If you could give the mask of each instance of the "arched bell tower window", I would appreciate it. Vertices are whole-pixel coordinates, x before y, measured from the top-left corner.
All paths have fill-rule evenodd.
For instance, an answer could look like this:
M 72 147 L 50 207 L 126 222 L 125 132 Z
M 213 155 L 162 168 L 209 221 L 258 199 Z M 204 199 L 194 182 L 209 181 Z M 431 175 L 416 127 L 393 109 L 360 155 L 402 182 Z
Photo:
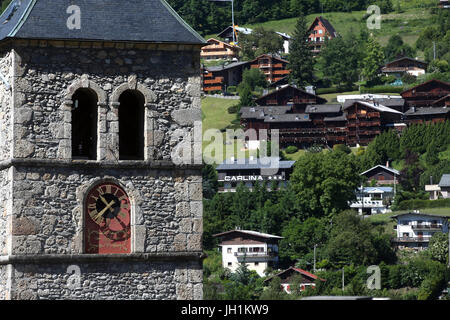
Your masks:
M 97 160 L 97 132 L 98 110 L 98 98 L 95 92 L 87 88 L 80 88 L 73 94 L 72 99 L 72 159 L 78 159 Z
M 144 107 L 145 99 L 142 93 L 136 90 L 126 90 L 120 95 L 119 100 L 119 156 L 120 160 L 144 160 Z

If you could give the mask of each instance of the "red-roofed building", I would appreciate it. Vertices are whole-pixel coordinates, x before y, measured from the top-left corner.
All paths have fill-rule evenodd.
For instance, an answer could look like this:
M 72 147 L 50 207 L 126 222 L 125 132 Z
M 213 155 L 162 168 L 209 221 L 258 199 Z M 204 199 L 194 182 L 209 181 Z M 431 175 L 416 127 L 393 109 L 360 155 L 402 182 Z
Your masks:
M 316 280 L 325 282 L 326 280 L 319 277 L 309 272 L 299 268 L 291 267 L 265 280 L 266 283 L 270 282 L 273 278 L 278 277 L 281 279 L 281 284 L 283 288 L 288 294 L 291 293 L 294 277 L 298 276 L 301 277 L 300 286 L 300 290 L 303 291 L 308 287 L 315 288 L 316 284 L 315 285 Z
M 334 28 L 328 20 L 320 16 L 315 18 L 314 22 L 310 25 L 309 31 L 310 35 L 309 36 L 308 41 L 311 47 L 311 51 L 315 54 L 320 53 L 322 47 L 326 39 L 330 40 L 338 36 L 338 34 Z

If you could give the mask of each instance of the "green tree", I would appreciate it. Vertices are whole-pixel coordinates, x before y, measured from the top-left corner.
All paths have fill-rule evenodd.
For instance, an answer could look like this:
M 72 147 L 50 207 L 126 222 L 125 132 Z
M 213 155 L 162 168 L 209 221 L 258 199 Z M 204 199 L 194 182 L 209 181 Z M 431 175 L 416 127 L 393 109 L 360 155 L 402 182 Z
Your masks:
M 341 37 L 337 37 L 330 40 L 326 40 L 325 46 L 321 52 L 319 60 L 320 61 L 319 66 L 325 77 L 331 80 L 335 84 L 339 85 L 344 84 L 349 85 L 358 80 L 359 74 L 359 52 L 356 43 L 353 39 L 345 39 Z
M 354 192 L 361 182 L 357 163 L 355 157 L 339 151 L 312 153 L 308 152 L 297 161 L 291 179 L 292 188 L 296 192 L 299 209 L 307 215 L 319 217 L 332 214 L 348 208 L 348 201 L 352 200 L 355 196 Z
M 289 78 L 291 82 L 295 83 L 298 87 L 303 87 L 313 82 L 314 61 L 307 41 L 309 36 L 308 28 L 305 16 L 300 12 L 292 37 L 292 41 L 290 47 L 289 67 L 291 71 Z
M 394 35 L 390 37 L 386 46 L 384 49 L 385 61 L 388 62 L 398 59 L 402 57 L 409 57 L 413 58 L 415 54 L 415 50 L 403 41 L 402 37 L 399 35 Z
M 380 68 L 383 65 L 385 58 L 382 47 L 379 44 L 374 37 L 369 37 L 367 41 L 366 56 L 363 60 L 363 67 L 362 74 L 365 78 L 365 80 L 371 82 L 377 79 L 379 74 Z
M 448 263 L 449 242 L 449 238 L 448 234 L 440 232 L 436 232 L 431 238 L 429 244 L 429 250 L 431 255 L 433 259 L 442 263 Z

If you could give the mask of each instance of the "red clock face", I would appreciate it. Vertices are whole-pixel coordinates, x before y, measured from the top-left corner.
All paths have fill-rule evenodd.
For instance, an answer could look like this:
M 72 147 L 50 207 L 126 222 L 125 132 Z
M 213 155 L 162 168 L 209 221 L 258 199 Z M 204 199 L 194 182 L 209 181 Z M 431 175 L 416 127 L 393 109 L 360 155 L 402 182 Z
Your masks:
M 122 188 L 116 184 L 107 182 L 96 185 L 88 194 L 85 201 L 85 253 L 130 253 L 130 212 L 131 208 L 130 199 Z

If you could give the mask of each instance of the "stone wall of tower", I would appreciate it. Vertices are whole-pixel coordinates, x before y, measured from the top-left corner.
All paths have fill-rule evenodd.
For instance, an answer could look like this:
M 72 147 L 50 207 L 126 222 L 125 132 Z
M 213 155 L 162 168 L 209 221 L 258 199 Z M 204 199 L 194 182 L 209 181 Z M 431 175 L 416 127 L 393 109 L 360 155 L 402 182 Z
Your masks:
M 13 130 L 12 121 L 12 103 L 11 105 L 12 96 L 11 89 L 8 89 L 5 83 L 1 81 L 0 86 L 0 161 L 10 158 L 11 154 L 11 149 L 13 140 L 12 135 Z M 12 82 L 12 51 L 5 49 L 0 52 L 0 71 L 2 75 L 8 82 L 10 85 Z
M 17 65 L 15 83 L 17 90 L 15 98 L 17 105 L 15 127 L 15 158 L 55 159 L 71 159 L 69 142 L 71 129 L 70 124 L 70 99 L 75 90 L 84 84 L 95 91 L 99 99 L 99 135 L 98 152 L 99 160 L 115 160 L 115 150 L 118 143 L 117 102 L 121 88 L 143 88 L 148 95 L 146 103 L 146 159 L 169 160 L 174 144 L 170 137 L 177 136 L 186 136 L 192 129 L 194 120 L 201 121 L 201 113 L 199 60 L 193 51 L 164 51 L 155 46 L 152 50 L 126 49 L 124 44 L 117 44 L 113 48 L 107 47 L 99 48 L 35 47 L 25 46 L 16 48 Z
M 14 75 L 8 109 L 2 109 L 13 135 L 4 137 L 9 141 L 0 152 L 0 179 L 0 198 L 0 248 L 4 259 L 0 260 L 0 298 L 27 299 L 202 299 L 201 241 L 202 237 L 202 188 L 201 167 L 197 165 L 176 165 L 172 161 L 171 154 L 180 144 L 181 139 L 193 134 L 195 121 L 201 121 L 199 51 L 188 47 L 164 45 L 133 46 L 126 44 L 17 41 L 9 55 L 10 67 Z M 92 261 L 83 254 L 84 198 L 89 188 L 101 181 L 112 181 L 122 186 L 132 200 L 132 252 L 129 258 L 96 257 Z M 127 89 L 139 90 L 145 98 L 145 161 L 118 161 L 118 97 Z M 98 100 L 97 160 L 71 160 L 71 119 L 72 95 L 78 88 L 89 88 L 97 94 Z M 76 266 L 81 272 L 81 286 L 74 288 L 68 285 L 70 266 Z

